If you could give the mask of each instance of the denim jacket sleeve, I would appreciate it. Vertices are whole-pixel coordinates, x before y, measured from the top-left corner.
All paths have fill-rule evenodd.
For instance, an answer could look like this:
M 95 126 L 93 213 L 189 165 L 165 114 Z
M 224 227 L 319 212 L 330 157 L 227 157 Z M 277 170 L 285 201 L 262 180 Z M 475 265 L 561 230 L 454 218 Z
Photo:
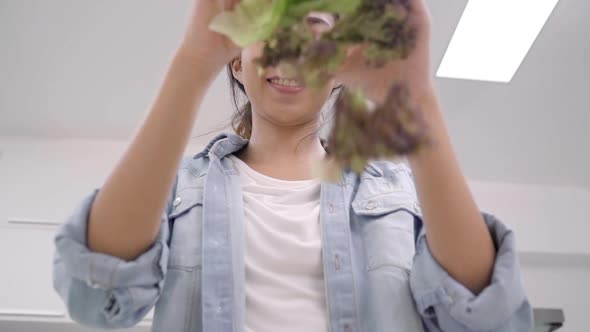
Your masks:
M 483 213 L 484 219 L 492 236 L 497 252 L 491 282 L 480 294 L 474 295 L 471 291 L 455 280 L 440 266 L 431 253 L 426 240 L 427 236 L 424 227 L 419 226 L 420 230 L 417 237 L 416 252 L 414 263 L 410 276 L 410 285 L 417 308 L 425 324 L 431 332 L 440 331 L 466 332 L 471 331 L 501 332 L 518 331 L 532 331 L 533 321 L 532 309 L 528 300 L 522 283 L 519 263 L 515 246 L 515 234 L 510 230 L 493 215 Z M 421 221 L 417 219 L 417 224 L 421 225 Z
M 56 249 L 53 260 L 53 286 L 65 303 L 70 316 L 74 321 L 87 326 L 101 328 L 117 328 L 130 327 L 138 323 L 152 308 L 160 295 L 165 277 L 168 257 L 168 236 L 169 232 L 166 212 L 162 218 L 162 223 L 156 240 L 152 247 L 133 261 L 126 261 L 113 256 L 93 252 L 87 248 L 87 225 L 90 209 L 98 192 L 97 189 L 79 204 L 76 210 L 60 228 L 55 237 Z

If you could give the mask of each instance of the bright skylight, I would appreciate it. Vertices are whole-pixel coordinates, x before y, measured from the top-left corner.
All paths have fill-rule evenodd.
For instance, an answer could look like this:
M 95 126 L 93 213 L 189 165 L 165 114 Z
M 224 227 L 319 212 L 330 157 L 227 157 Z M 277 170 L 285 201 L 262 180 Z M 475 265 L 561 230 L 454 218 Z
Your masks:
M 559 0 L 470 0 L 465 10 L 437 73 L 437 77 L 500 82 L 505 83 L 510 82 L 538 35 Z

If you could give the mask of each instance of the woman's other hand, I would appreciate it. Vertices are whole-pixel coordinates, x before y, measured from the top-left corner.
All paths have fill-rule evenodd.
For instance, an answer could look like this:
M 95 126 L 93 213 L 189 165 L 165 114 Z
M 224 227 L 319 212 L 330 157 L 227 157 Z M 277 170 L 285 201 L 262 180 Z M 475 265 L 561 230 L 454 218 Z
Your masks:
M 431 24 L 430 14 L 424 0 L 410 0 L 411 9 L 409 14 L 408 23 L 416 30 L 415 46 L 407 58 L 389 61 L 384 67 L 374 68 L 366 65 L 366 59 L 363 53 L 367 46 L 362 44 L 349 47 L 347 58 L 336 75 L 337 81 L 350 88 L 361 90 L 367 98 L 376 103 L 381 103 L 385 100 L 390 87 L 395 83 L 401 83 L 408 87 L 411 94 L 417 98 L 432 91 L 432 79 L 430 73 L 430 46 Z

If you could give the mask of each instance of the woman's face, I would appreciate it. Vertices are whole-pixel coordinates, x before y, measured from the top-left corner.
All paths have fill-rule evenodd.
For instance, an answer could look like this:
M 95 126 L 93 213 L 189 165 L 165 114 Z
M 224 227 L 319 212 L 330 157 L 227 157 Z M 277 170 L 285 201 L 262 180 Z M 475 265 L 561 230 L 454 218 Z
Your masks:
M 280 67 L 269 67 L 263 76 L 258 76 L 258 67 L 253 61 L 261 56 L 264 44 L 259 42 L 242 50 L 240 61 L 236 60 L 232 61 L 232 69 L 234 76 L 244 85 L 248 98 L 256 115 L 276 125 L 290 127 L 302 125 L 317 120 L 322 107 L 329 97 L 335 85 L 334 80 L 330 80 L 320 88 L 312 89 L 304 86 L 301 82 L 293 80 L 286 73 L 281 71 Z M 333 15 L 320 13 L 311 13 L 307 18 L 307 22 L 316 34 L 329 30 L 334 24 Z

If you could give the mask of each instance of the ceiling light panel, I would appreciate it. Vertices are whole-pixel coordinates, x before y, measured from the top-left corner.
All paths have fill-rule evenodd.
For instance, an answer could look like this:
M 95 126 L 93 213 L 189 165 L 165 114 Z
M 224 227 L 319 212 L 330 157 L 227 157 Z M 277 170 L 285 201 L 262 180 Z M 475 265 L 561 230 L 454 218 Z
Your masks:
M 470 0 L 468 3 L 437 73 L 438 77 L 499 82 L 505 83 L 510 82 L 536 39 L 559 0 Z

